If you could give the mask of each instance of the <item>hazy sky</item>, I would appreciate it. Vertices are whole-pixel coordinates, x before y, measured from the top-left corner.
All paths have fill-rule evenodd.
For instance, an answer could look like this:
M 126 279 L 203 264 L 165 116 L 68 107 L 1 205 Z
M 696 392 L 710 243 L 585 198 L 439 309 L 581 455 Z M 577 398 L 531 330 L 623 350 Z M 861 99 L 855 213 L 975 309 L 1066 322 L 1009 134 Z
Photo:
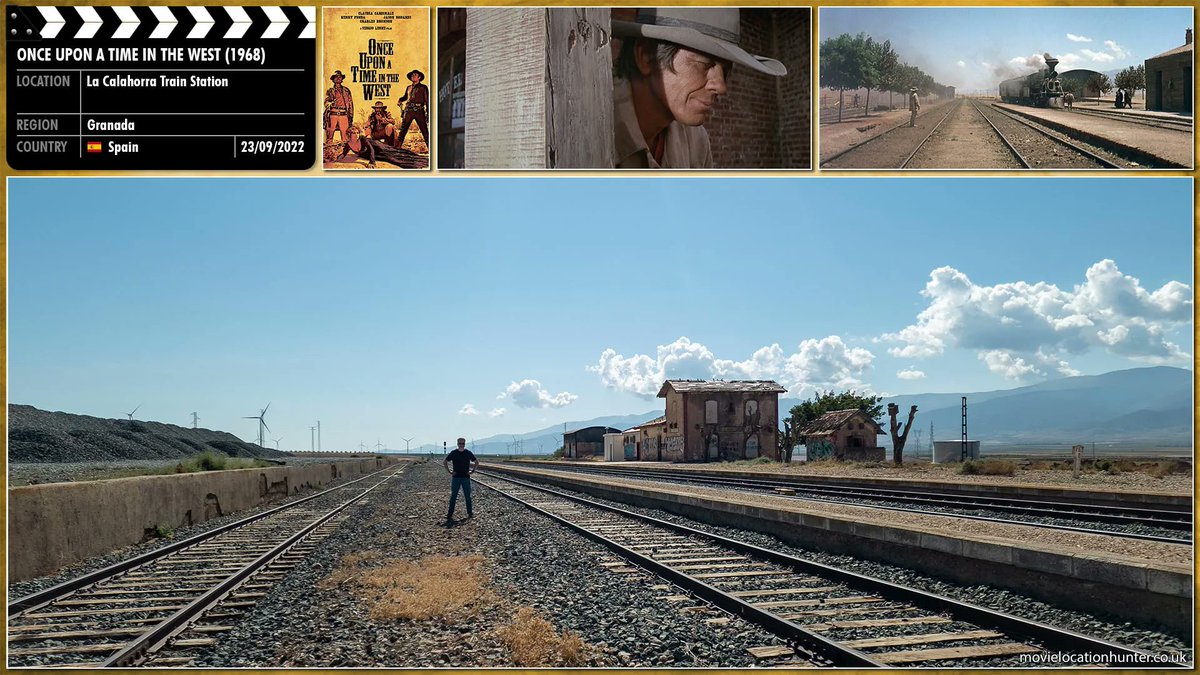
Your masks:
M 924 8 L 904 7 L 820 8 L 819 29 L 822 40 L 844 33 L 864 32 L 878 40 L 889 40 L 903 61 L 918 66 L 943 84 L 956 86 L 963 93 L 978 89 L 996 89 L 999 80 L 1034 71 L 1043 66 L 1042 55 L 1047 52 L 1060 59 L 1059 72 L 1080 68 L 1105 72 L 1143 63 L 1146 59 L 1184 44 L 1185 29 L 1193 26 L 1192 7 L 988 7 Z
M 186 425 L 196 410 L 203 425 L 253 439 L 257 423 L 242 419 L 272 401 L 266 421 L 284 449 L 308 449 L 311 425 L 321 419 L 326 450 L 382 440 L 388 446 L 520 432 L 601 415 L 645 412 L 662 406 L 653 396 L 662 377 L 775 378 L 801 398 L 822 387 L 901 393 L 992 390 L 1076 372 L 1091 374 L 1155 363 L 1190 367 L 1192 296 L 1191 182 L 1187 179 L 1040 178 L 620 179 L 9 179 L 9 401 L 110 418 L 143 404 L 136 417 Z

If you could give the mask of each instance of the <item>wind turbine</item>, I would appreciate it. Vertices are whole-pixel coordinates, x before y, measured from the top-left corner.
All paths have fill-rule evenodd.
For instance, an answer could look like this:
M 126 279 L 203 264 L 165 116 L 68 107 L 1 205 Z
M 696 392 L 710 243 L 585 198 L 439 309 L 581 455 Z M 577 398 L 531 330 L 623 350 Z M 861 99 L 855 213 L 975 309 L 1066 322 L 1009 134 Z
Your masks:
M 243 419 L 257 419 L 259 423 L 258 446 L 265 447 L 264 442 L 264 429 L 269 432 L 269 428 L 265 422 L 265 414 L 271 405 L 270 401 L 265 409 L 261 409 L 259 415 L 255 416 L 247 416 Z
M 132 421 L 132 418 L 134 414 L 135 414 L 142 404 L 139 404 L 133 411 L 126 413 L 125 413 L 130 421 Z
M 406 444 L 406 454 L 410 453 L 409 452 L 409 445 L 412 439 L 414 438 L 403 438 L 402 436 L 402 440 L 404 440 Z
M 377 442 L 374 447 L 376 448 L 377 452 L 379 452 L 380 448 L 385 446 L 381 443 L 380 439 L 377 438 Z
M 277 452 L 279 449 L 279 444 L 282 439 L 282 437 L 281 437 L 277 439 L 273 439 L 274 443 L 275 441 Z

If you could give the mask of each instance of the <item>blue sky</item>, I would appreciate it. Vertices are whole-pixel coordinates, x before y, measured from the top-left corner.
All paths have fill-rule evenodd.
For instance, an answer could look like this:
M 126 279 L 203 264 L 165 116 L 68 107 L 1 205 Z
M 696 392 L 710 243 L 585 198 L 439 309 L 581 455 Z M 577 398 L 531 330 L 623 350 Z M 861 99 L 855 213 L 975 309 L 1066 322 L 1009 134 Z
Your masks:
M 819 21 L 821 40 L 844 33 L 865 32 L 878 40 L 890 40 L 902 60 L 919 67 L 943 84 L 957 86 L 961 93 L 994 88 L 1000 80 L 1036 70 L 1030 59 L 1048 52 L 1061 60 L 1059 72 L 1082 68 L 1104 72 L 1143 63 L 1145 59 L 1183 44 L 1185 29 L 1193 27 L 1192 7 L 1175 7 L 1086 7 L 820 8 Z
M 1156 363 L 1191 367 L 1192 263 L 1191 184 L 1188 179 L 1041 178 L 621 179 L 9 179 L 9 401 L 112 418 L 143 404 L 136 417 L 187 425 L 196 410 L 203 425 L 252 439 L 258 429 L 246 416 L 272 401 L 267 423 L 283 448 L 307 449 L 310 425 L 321 419 L 326 450 L 382 442 L 389 446 L 520 432 L 606 414 L 640 413 L 660 407 L 652 392 L 661 376 L 777 378 L 801 397 L 820 387 L 854 386 L 885 394 L 1006 388 L 1074 372 L 1092 374 Z

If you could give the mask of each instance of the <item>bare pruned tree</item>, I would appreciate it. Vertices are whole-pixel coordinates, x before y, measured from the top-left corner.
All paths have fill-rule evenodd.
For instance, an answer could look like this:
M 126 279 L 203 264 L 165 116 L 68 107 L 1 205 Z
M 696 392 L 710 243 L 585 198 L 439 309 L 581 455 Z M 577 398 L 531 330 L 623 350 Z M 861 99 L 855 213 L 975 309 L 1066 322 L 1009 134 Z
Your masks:
M 911 406 L 906 424 L 899 424 L 896 419 L 900 408 L 894 403 L 888 403 L 887 410 L 890 420 L 890 433 L 893 444 L 893 460 L 895 465 L 900 466 L 903 461 L 903 449 L 907 440 L 908 434 L 912 427 L 914 418 L 918 409 L 916 405 Z

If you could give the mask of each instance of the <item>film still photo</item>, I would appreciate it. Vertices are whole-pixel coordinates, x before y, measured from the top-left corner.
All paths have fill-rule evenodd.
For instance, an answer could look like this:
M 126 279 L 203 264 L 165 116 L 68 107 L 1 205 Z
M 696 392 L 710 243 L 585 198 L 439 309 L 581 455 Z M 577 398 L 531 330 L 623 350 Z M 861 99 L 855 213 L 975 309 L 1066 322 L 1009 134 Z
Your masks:
M 470 8 L 438 8 L 438 169 L 811 169 L 810 8 L 671 7 L 663 8 Z
M 323 12 L 322 66 L 327 80 L 321 102 L 324 139 L 323 164 L 324 169 L 428 169 L 430 165 L 429 92 L 426 76 L 430 57 L 429 40 L 429 9 L 422 7 L 324 7 Z
M 819 10 L 819 166 L 823 169 L 1094 170 L 1191 168 L 1194 164 L 1192 7 L 832 7 Z

